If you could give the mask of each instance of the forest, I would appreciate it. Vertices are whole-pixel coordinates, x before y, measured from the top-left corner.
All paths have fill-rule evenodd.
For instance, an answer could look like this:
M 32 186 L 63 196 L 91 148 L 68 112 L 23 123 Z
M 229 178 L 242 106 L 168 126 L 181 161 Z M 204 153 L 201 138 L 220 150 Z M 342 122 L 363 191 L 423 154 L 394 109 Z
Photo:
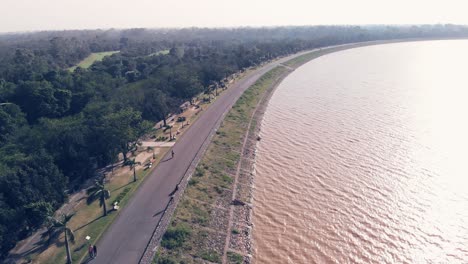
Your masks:
M 0 35 L 0 260 L 20 240 L 41 226 L 48 217 L 67 200 L 67 195 L 78 189 L 84 181 L 96 175 L 96 170 L 117 161 L 119 153 L 125 154 L 131 151 L 131 144 L 151 129 L 155 122 L 163 120 L 171 113 L 177 111 L 180 104 L 202 93 L 210 93 L 213 87 L 229 75 L 272 59 L 305 50 L 339 44 L 375 40 L 421 38 L 460 38 L 468 36 L 468 28 L 454 25 L 429 25 L 425 26 L 330 26 L 209 29 L 205 28 L 56 31 L 25 33 L 13 33 Z M 78 67 L 71 72 L 70 68 L 93 52 L 119 51 L 86 69 Z

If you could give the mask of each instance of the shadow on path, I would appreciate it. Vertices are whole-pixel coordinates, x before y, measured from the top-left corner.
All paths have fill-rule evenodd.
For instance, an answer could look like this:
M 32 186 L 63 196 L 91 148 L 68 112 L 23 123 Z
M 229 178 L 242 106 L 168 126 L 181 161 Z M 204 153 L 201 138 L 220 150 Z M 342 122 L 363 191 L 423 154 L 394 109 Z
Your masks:
M 164 160 L 161 160 L 161 162 L 165 162 L 169 161 L 173 159 L 173 157 L 170 157 Z
M 155 217 L 159 215 L 164 212 L 164 209 L 154 214 L 153 217 Z
M 30 255 L 34 255 L 36 253 L 41 252 L 48 248 L 48 247 L 47 243 L 40 243 L 39 245 L 35 244 L 38 246 L 33 247 L 26 251 L 19 254 L 10 254 L 9 256 L 5 263 L 20 263 L 16 261 L 18 261 L 23 258 L 25 258 Z
M 103 217 L 104 216 L 99 216 L 99 217 L 89 222 L 88 223 L 81 226 L 74 230 L 74 232 L 75 232 L 93 223 Z
M 86 258 L 83 262 L 82 260 L 81 264 L 85 264 L 89 263 L 94 259 L 91 257 Z
M 111 193 L 121 189 L 127 186 L 132 184 L 133 183 L 135 182 L 133 181 L 132 181 L 128 183 L 115 189 L 109 191 L 111 192 Z

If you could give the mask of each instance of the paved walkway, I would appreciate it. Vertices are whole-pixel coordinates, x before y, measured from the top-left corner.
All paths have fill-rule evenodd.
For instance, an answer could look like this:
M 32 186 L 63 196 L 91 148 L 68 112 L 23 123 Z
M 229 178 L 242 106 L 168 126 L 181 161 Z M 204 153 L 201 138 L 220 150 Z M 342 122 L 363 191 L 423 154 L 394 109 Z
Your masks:
M 260 77 L 271 69 L 294 57 L 301 55 L 307 51 L 267 64 L 235 83 L 214 102 L 174 145 L 175 159 L 170 159 L 170 153 L 163 158 L 163 160 L 148 177 L 125 208 L 121 211 L 119 216 L 106 232 L 98 243 L 99 256 L 90 263 L 123 263 L 127 264 L 138 263 L 162 214 L 158 212 L 165 208 L 169 201 L 169 193 L 173 191 L 178 182 L 185 174 L 194 158 L 201 150 L 203 144 L 208 138 L 211 131 L 216 128 L 219 119 L 226 113 L 241 94 Z M 22 256 L 36 247 L 35 242 L 39 241 L 39 236 L 33 236 L 27 245 L 19 246 L 19 252 L 10 253 L 11 260 L 15 262 Z M 402 40 L 393 41 L 376 41 L 364 43 L 342 45 L 321 49 L 344 49 L 356 46 L 398 42 Z M 158 142 L 149 142 L 153 144 Z
M 170 147 L 174 146 L 175 142 L 162 142 L 148 141 L 145 141 L 141 142 L 143 147 Z
M 218 122 L 244 92 L 248 88 L 265 73 L 281 63 L 298 55 L 294 55 L 268 64 L 259 69 L 254 71 L 234 84 L 216 100 L 184 134 L 173 146 L 175 157 L 171 158 L 169 153 L 163 158 L 161 163 L 148 175 L 145 181 L 100 240 L 97 245 L 99 256 L 91 263 L 108 264 L 128 264 L 137 263 L 144 252 L 153 232 L 161 217 L 160 213 L 169 202 L 171 193 L 188 170 L 193 160 L 200 151 L 205 141 L 209 139 L 210 133 L 217 128 Z

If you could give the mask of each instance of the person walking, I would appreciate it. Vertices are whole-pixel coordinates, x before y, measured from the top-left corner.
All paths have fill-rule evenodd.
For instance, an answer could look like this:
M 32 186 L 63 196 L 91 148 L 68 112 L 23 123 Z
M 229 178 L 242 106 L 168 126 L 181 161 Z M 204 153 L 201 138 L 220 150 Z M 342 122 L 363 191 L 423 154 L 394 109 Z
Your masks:
M 88 251 L 90 258 L 94 259 L 94 250 L 92 245 L 89 245 Z
M 95 244 L 93 247 L 94 258 L 97 257 L 97 248 Z
M 171 155 L 173 159 L 175 155 L 175 154 L 173 150 L 171 150 Z

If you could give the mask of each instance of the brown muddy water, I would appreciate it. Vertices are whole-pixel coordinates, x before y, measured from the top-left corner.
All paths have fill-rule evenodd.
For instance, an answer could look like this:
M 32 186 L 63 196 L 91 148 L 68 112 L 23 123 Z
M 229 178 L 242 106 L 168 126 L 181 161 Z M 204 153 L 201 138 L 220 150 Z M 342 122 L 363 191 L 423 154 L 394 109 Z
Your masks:
M 290 74 L 279 86 L 270 101 L 262 123 L 261 140 L 258 144 L 254 187 L 253 235 L 255 263 L 468 263 L 468 40 L 430 41 L 381 45 L 352 49 L 326 55 L 310 62 Z

